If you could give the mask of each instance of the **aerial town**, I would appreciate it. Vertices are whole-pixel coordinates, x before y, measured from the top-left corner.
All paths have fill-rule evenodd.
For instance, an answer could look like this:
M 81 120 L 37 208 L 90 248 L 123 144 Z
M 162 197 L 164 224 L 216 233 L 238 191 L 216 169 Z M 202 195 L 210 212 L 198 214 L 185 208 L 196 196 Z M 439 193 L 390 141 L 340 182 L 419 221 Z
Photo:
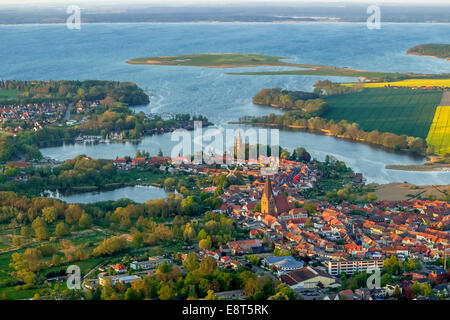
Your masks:
M 447 231 L 450 225 L 450 204 L 445 201 L 418 200 L 397 202 L 376 200 L 363 204 L 352 204 L 345 201 L 335 204 L 326 201 L 308 200 L 301 196 L 301 192 L 313 187 L 321 178 L 321 171 L 314 164 L 280 159 L 277 174 L 265 175 L 260 161 L 247 161 L 231 170 L 226 166 L 188 164 L 179 159 L 173 163 L 169 157 L 160 156 L 147 159 L 143 157 L 131 159 L 119 158 L 111 161 L 121 170 L 132 170 L 140 166 L 158 166 L 159 170 L 172 173 L 183 172 L 196 175 L 208 175 L 219 176 L 225 173 L 230 179 L 237 175 L 252 176 L 252 182 L 230 185 L 220 194 L 221 204 L 214 212 L 226 215 L 248 235 L 242 240 L 233 239 L 215 248 L 193 245 L 175 255 L 151 256 L 144 260 L 130 260 L 112 265 L 99 267 L 96 278 L 87 277 L 84 286 L 91 289 L 104 285 L 107 278 L 114 284 L 121 282 L 129 284 L 155 272 L 156 268 L 164 264 L 183 263 L 193 252 L 198 262 L 208 257 L 213 258 L 218 268 L 226 270 L 239 270 L 244 267 L 255 273 L 265 275 L 289 286 L 296 294 L 296 299 L 315 300 L 384 300 L 405 296 L 419 300 L 448 299 L 449 287 L 448 256 L 450 236 Z M 217 298 L 236 299 L 245 299 L 249 296 L 244 289 L 213 293 Z M 374 270 L 383 270 L 383 276 L 377 286 L 369 289 L 365 282 Z M 364 185 L 364 178 L 359 174 L 351 174 L 352 184 Z M 215 194 L 218 186 L 203 188 L 205 192 Z

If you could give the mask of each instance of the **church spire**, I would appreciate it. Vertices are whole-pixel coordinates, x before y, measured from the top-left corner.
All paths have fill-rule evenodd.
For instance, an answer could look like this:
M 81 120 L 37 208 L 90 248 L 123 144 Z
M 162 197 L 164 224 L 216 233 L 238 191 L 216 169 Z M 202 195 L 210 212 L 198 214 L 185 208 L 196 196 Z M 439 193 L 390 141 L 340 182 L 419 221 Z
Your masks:
M 274 195 L 273 194 L 272 185 L 271 186 L 270 176 L 267 176 L 266 179 L 264 187 L 264 191 L 263 194 L 268 198 L 269 198 Z
M 276 214 L 276 207 L 275 200 L 270 179 L 270 176 L 267 176 L 265 181 L 264 190 L 261 199 L 261 213 L 268 214 Z

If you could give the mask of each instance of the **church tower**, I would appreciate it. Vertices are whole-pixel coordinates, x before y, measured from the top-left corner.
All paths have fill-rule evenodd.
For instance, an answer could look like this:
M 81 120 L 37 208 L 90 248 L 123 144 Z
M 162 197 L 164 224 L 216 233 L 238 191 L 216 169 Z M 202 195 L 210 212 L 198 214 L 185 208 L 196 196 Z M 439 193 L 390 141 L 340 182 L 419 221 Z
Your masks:
M 263 194 L 261 200 L 261 213 L 274 215 L 277 213 L 276 210 L 275 198 L 273 192 L 271 183 L 270 178 L 270 176 L 267 176 L 265 182 Z
M 234 151 L 234 155 L 236 158 L 239 157 L 239 153 L 243 146 L 242 138 L 241 137 L 240 130 L 238 130 L 238 135 L 235 140 Z

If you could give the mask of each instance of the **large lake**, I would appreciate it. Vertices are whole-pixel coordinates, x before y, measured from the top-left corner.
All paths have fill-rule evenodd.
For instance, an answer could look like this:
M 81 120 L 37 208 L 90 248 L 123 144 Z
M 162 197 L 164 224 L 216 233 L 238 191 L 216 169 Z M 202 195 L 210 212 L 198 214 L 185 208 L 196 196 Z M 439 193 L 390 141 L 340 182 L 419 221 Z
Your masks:
M 250 23 L 207 23 L 203 24 L 83 24 L 81 30 L 69 30 L 63 25 L 34 25 L 0 26 L 0 77 L 4 79 L 52 80 L 65 79 L 96 79 L 132 81 L 154 94 L 149 105 L 136 109 L 149 113 L 161 112 L 203 114 L 220 127 L 228 128 L 227 122 L 236 120 L 243 115 L 261 115 L 275 112 L 272 108 L 260 107 L 252 104 L 251 97 L 262 88 L 279 87 L 291 90 L 311 90 L 314 83 L 319 79 L 343 80 L 348 81 L 353 79 L 310 76 L 238 76 L 226 75 L 225 71 L 260 70 L 265 68 L 214 69 L 190 67 L 152 66 L 135 66 L 124 63 L 130 58 L 194 53 L 225 52 L 257 53 L 287 57 L 287 61 L 309 64 L 319 64 L 377 71 L 418 72 L 436 73 L 450 72 L 450 63 L 444 60 L 406 55 L 405 51 L 410 47 L 422 43 L 448 43 L 450 39 L 450 24 L 382 24 L 381 30 L 368 30 L 365 24 L 343 23 L 260 24 Z M 449 184 L 450 172 L 408 172 L 383 169 L 386 164 L 417 164 L 424 160 L 404 155 L 390 153 L 383 150 L 330 137 L 298 132 L 280 132 L 280 144 L 290 149 L 303 145 L 315 158 L 322 159 L 328 154 L 344 161 L 356 171 L 363 172 L 370 182 L 388 183 L 406 181 L 417 184 Z M 173 144 L 167 135 L 145 138 L 140 144 L 80 145 L 65 145 L 60 147 L 42 149 L 43 154 L 58 159 L 65 159 L 83 153 L 93 157 L 113 158 L 125 155 L 133 155 L 137 149 L 145 149 L 156 155 L 160 147 L 168 155 Z M 270 70 L 282 70 L 287 68 L 270 68 Z

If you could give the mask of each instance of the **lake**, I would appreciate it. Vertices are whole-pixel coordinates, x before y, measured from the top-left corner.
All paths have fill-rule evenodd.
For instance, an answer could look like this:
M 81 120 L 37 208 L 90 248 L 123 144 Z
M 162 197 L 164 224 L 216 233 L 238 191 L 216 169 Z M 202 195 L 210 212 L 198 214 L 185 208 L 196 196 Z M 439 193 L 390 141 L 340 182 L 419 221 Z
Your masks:
M 34 25 L 0 26 L 0 64 L 3 79 L 43 80 L 76 79 L 95 79 L 132 81 L 153 94 L 149 105 L 136 108 L 147 113 L 187 113 L 204 115 L 221 128 L 237 127 L 226 124 L 244 115 L 262 115 L 276 112 L 273 108 L 257 106 L 252 103 L 252 97 L 262 88 L 278 87 L 290 90 L 312 90 L 312 86 L 317 80 L 352 81 L 356 79 L 348 78 L 311 76 L 239 76 L 227 75 L 226 71 L 286 70 L 271 67 L 220 69 L 189 67 L 130 65 L 125 63 L 128 59 L 140 57 L 219 52 L 254 53 L 287 57 L 287 62 L 329 65 L 376 71 L 441 73 L 450 72 L 450 63 L 446 60 L 406 55 L 406 49 L 421 43 L 441 43 L 450 41 L 450 24 L 395 24 L 383 23 L 381 30 L 368 30 L 365 23 L 317 23 L 281 24 L 233 23 L 175 24 L 83 24 L 81 30 L 69 30 L 63 25 Z M 315 157 L 321 160 L 328 154 L 344 161 L 356 171 L 364 173 L 369 182 L 381 183 L 406 181 L 417 184 L 449 184 L 450 172 L 408 172 L 383 169 L 386 164 L 418 164 L 424 160 L 400 154 L 395 154 L 365 145 L 309 133 L 283 131 L 280 135 L 280 144 L 288 149 L 303 146 Z M 168 155 L 173 144 L 168 135 L 147 137 L 137 144 L 125 143 L 102 145 L 65 145 L 55 148 L 42 148 L 42 154 L 59 159 L 70 158 L 82 153 L 97 158 L 112 158 L 125 155 L 133 155 L 137 149 L 144 149 L 155 155 L 160 148 Z
M 167 192 L 163 189 L 151 186 L 132 186 L 130 187 L 124 187 L 109 191 L 89 192 L 67 195 L 63 195 L 56 193 L 49 194 L 49 197 L 59 199 L 68 203 L 85 203 L 83 204 L 105 201 L 115 201 L 124 198 L 130 199 L 138 203 L 144 203 L 148 200 L 158 199 L 167 197 Z

